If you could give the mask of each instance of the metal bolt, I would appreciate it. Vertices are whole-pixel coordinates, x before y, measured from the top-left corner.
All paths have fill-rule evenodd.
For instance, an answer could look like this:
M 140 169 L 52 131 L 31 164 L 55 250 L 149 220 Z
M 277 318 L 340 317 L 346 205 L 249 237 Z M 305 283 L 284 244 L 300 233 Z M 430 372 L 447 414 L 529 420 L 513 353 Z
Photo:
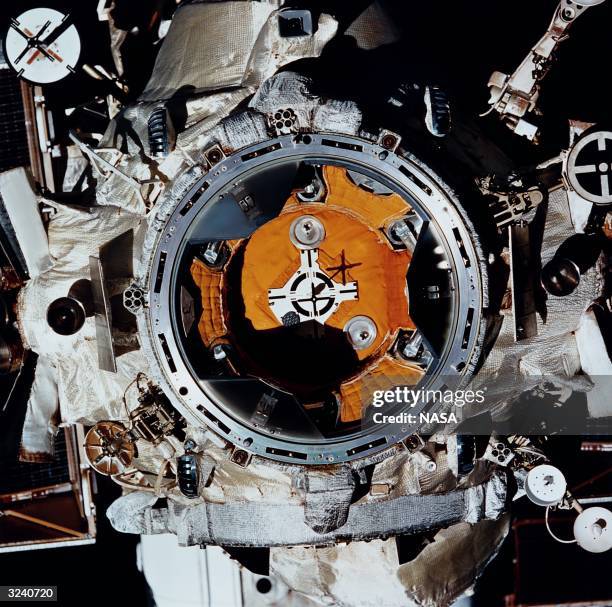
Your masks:
M 401 347 L 401 353 L 405 359 L 412 359 L 416 358 L 420 351 L 422 346 L 422 335 L 418 332 L 412 334 L 408 340 Z
M 227 353 L 226 353 L 224 348 L 223 345 L 216 345 L 213 349 L 213 355 L 215 360 L 219 361 L 223 360 L 227 357 Z
M 218 241 L 216 242 L 211 242 L 207 244 L 203 254 L 204 261 L 213 266 L 217 264 L 219 260 L 221 251 L 222 243 Z
M 398 242 L 406 244 L 414 244 L 414 238 L 405 220 L 402 219 L 397 221 L 392 224 L 389 230 L 391 236 Z

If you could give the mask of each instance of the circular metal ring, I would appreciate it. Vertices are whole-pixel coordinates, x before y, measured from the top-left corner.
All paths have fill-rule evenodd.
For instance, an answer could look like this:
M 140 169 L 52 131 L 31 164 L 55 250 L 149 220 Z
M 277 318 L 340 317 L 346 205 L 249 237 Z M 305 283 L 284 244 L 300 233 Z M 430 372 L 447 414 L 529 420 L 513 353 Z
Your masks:
M 416 428 L 381 425 L 349 436 L 316 440 L 302 440 L 254 427 L 224 407 L 220 394 L 198 378 L 186 357 L 179 337 L 180 329 L 177 321 L 176 274 L 188 231 L 198 216 L 226 197 L 225 192 L 234 184 L 245 181 L 247 176 L 291 162 L 307 162 L 316 165 L 327 164 L 361 172 L 407 200 L 426 227 L 428 234 L 436 234 L 448 262 L 448 273 L 453 295 L 447 338 L 435 361 L 427 371 L 427 390 L 441 390 L 467 382 L 477 364 L 484 337 L 483 309 L 487 307 L 486 265 L 475 237 L 475 232 L 454 193 L 439 178 L 410 155 L 390 152 L 375 144 L 350 136 L 312 133 L 307 137 L 284 136 L 254 145 L 224 159 L 207 174 L 193 168 L 170 192 L 158 211 L 147 239 L 151 248 L 145 249 L 142 267 L 145 271 L 138 281 L 148 290 L 149 306 L 137 315 L 142 346 L 149 356 L 152 375 L 176 407 L 191 423 L 209 427 L 236 445 L 248 445 L 248 451 L 279 461 L 303 464 L 335 463 L 365 457 L 388 448 L 414 432 Z

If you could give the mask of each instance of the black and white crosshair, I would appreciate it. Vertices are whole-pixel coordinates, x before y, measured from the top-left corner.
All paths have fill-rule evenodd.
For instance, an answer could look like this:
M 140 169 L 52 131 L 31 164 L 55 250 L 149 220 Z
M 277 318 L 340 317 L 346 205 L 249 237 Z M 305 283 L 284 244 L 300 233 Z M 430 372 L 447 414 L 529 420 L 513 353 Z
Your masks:
M 577 141 L 568 154 L 567 161 L 566 175 L 570 186 L 576 193 L 584 199 L 596 205 L 607 205 L 612 204 L 612 132 L 606 131 L 597 131 L 588 133 Z
M 273 313 L 281 323 L 287 324 L 288 319 L 295 319 L 289 324 L 296 324 L 312 320 L 324 324 L 336 311 L 343 301 L 358 300 L 358 282 L 349 282 L 345 284 L 335 282 L 322 270 L 318 262 L 318 250 L 314 249 L 300 250 L 300 266 L 283 287 L 278 289 L 269 289 L 268 294 L 268 302 Z
M 6 59 L 11 68 L 17 72 L 18 76 L 34 84 L 48 84 L 57 82 L 74 72 L 81 53 L 81 43 L 78 31 L 72 22 L 71 17 L 51 8 L 36 8 L 27 11 L 10 21 L 10 26 L 4 39 L 4 49 Z

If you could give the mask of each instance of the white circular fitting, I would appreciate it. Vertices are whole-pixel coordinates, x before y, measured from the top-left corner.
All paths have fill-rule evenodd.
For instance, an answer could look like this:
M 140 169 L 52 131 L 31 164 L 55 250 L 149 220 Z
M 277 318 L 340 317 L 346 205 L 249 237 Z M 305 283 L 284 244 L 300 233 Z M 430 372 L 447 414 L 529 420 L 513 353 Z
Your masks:
M 424 467 L 426 471 L 432 473 L 436 471 L 437 469 L 437 465 L 435 461 L 433 460 L 428 460 L 424 462 Z
M 562 501 L 565 495 L 567 489 L 567 485 L 565 477 L 559 469 L 550 465 L 544 464 L 535 467 L 528 474 L 525 485 L 525 490 L 529 499 L 536 504 L 544 507 L 556 505 Z
M 318 248 L 321 243 L 324 239 L 326 234 L 323 223 L 315 217 L 310 215 L 305 215 L 294 220 L 290 227 L 290 237 L 293 244 L 299 249 L 305 250 Z
M 587 133 L 577 140 L 568 153 L 566 161 L 566 179 L 572 189 L 582 198 L 596 205 L 609 205 L 612 201 L 612 166 L 607 162 L 593 162 L 583 159 L 584 155 L 590 155 L 596 152 L 600 154 L 608 154 L 612 144 L 612 131 L 597 130 L 597 131 Z M 583 179 L 585 175 L 591 179 L 585 183 Z M 585 148 L 589 148 L 587 152 L 583 154 Z
M 65 26 L 68 18 L 64 13 L 45 7 L 37 7 L 26 11 L 16 18 L 15 25 L 7 31 L 4 42 L 4 53 L 9 64 L 20 77 L 36 84 L 47 84 L 59 82 L 74 72 L 81 54 L 81 42 L 79 34 L 74 25 Z M 56 38 L 45 45 L 45 38 L 61 27 L 63 29 Z M 40 41 L 38 45 L 29 46 L 31 38 L 38 36 Z
M 575 538 L 579 546 L 589 552 L 596 553 L 602 553 L 612 548 L 612 512 L 602 507 L 592 507 L 585 510 L 576 518 L 573 529 Z
M 374 321 L 368 317 L 364 316 L 356 316 L 347 322 L 344 328 L 344 332 L 346 333 L 351 344 L 355 350 L 362 350 L 367 348 L 373 344 L 377 336 L 377 330 Z

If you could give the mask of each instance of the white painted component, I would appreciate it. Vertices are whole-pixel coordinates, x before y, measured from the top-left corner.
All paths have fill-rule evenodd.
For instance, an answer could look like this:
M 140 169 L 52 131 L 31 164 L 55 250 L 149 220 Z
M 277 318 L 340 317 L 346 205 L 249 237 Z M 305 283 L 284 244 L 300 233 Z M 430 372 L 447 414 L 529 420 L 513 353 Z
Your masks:
M 576 233 L 584 233 L 586 227 L 594 204 L 586 200 L 570 189 L 567 191 L 567 195 L 571 219 Z
M 66 27 L 64 20 L 68 17 L 60 12 L 50 8 L 42 7 L 28 10 L 15 19 L 6 35 L 5 44 L 6 59 L 19 76 L 37 84 L 46 84 L 58 82 L 73 72 L 80 56 L 81 44 L 78 32 L 74 25 L 70 25 L 54 39 L 53 32 L 60 26 Z M 28 49 L 29 39 L 38 37 L 38 45 L 32 45 Z
M 576 518 L 573 529 L 576 540 L 579 546 L 589 552 L 596 553 L 606 552 L 612 548 L 612 512 L 602 507 L 592 507 L 585 510 Z
M 586 393 L 588 411 L 590 418 L 604 418 L 612 415 L 612 402 L 610 398 L 610 390 L 612 371 L 612 365 L 598 321 L 592 309 L 588 309 L 581 316 L 578 328 L 575 333 L 582 371 L 588 375 L 593 383 L 593 388 Z
M 525 486 L 525 490 L 527 495 L 531 501 L 540 506 L 551 506 L 560 503 L 565 495 L 567 489 L 567 485 L 565 477 L 559 469 L 553 466 L 547 464 L 543 464 L 532 469 L 527 476 Z
M 254 574 L 234 561 L 220 547 L 210 546 L 203 549 L 196 546 L 184 547 L 178 545 L 176 536 L 170 534 L 142 535 L 137 554 L 138 567 L 144 574 L 157 607 L 312 607 L 313 603 L 300 595 L 290 591 L 286 584 L 277 576 L 268 577 Z
M 21 449 L 27 453 L 42 453 L 53 454 L 57 428 L 56 421 L 59 399 L 55 368 L 45 356 L 39 356 L 36 365 L 34 379 L 27 405 L 21 439 Z
M 612 140 L 612 132 L 600 130 L 586 135 L 577 140 L 568 153 L 565 168 L 566 179 L 572 189 L 583 199 L 594 204 L 605 205 L 612 203 L 612 166 L 608 163 L 609 150 Z M 580 155 L 587 147 L 591 150 L 596 147 L 600 158 L 593 164 L 578 164 Z M 580 180 L 584 174 L 590 174 L 594 183 L 600 184 L 596 186 L 592 183 L 586 187 Z
M 526 137 L 528 140 L 532 141 L 536 138 L 538 131 L 538 127 L 525 120 L 522 119 L 517 122 L 517 124 L 515 128 L 515 132 L 517 135 Z
M 155 603 L 159 607 L 243 607 L 240 573 L 238 566 L 219 547 L 209 547 L 202 549 L 196 546 L 186 547 L 178 546 L 176 536 L 168 534 L 142 535 L 139 547 L 139 565 L 152 591 Z
M 300 250 L 300 266 L 283 287 L 278 289 L 269 289 L 268 294 L 268 302 L 272 311 L 278 320 L 284 324 L 293 324 L 292 317 L 298 323 L 313 320 L 323 324 L 337 311 L 341 303 L 358 299 L 358 286 L 356 282 L 350 282 L 345 285 L 335 282 L 323 271 L 318 262 L 318 249 Z
M 24 168 L 17 168 L 0 174 L 0 194 L 24 257 L 30 277 L 35 277 L 49 269 L 52 265 L 49 254 L 49 246 L 47 237 L 38 208 L 38 202 Z

